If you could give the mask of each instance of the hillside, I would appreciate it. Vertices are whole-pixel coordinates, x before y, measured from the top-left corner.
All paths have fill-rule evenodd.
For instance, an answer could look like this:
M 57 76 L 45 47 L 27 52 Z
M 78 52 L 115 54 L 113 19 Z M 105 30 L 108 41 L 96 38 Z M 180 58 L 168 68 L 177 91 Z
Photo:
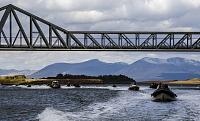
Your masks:
M 147 57 L 139 60 L 131 64 L 119 63 L 108 63 L 97 60 L 90 60 L 85 62 L 77 63 L 57 63 L 49 65 L 35 73 L 31 75 L 31 77 L 36 78 L 38 78 L 54 76 L 59 73 L 66 74 L 71 74 L 80 75 L 82 74 L 91 76 L 106 75 L 118 75 L 122 74 L 135 79 L 137 81 L 159 80 L 184 80 L 192 78 L 200 78 L 200 62 L 198 61 L 181 58 L 178 57 L 166 59 L 152 58 Z
M 198 61 L 185 59 L 183 58 L 171 58 L 167 59 L 149 58 L 143 58 L 131 64 L 127 67 L 115 73 L 118 74 L 122 74 L 131 77 L 135 77 L 133 78 L 140 81 L 155 80 L 183 80 L 192 78 L 196 78 L 200 77 L 200 62 Z
M 70 74 L 81 75 L 81 74 L 93 76 L 103 75 L 107 75 L 115 73 L 115 72 L 120 70 L 128 66 L 128 64 L 122 63 L 108 63 L 100 61 L 96 59 L 92 60 L 90 60 L 85 62 L 79 63 L 57 63 L 49 65 L 35 73 L 31 75 L 31 77 L 36 78 L 40 78 L 44 77 L 55 76 L 59 73 L 66 74 Z
M 10 69 L 0 69 L 0 75 L 26 75 L 27 76 L 32 74 L 36 72 L 35 70 L 24 70 Z

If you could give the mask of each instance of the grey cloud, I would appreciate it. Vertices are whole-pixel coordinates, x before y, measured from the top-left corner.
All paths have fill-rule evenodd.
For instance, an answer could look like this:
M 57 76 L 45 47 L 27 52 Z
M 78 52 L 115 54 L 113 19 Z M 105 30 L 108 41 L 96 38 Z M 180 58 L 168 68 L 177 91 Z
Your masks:
M 40 69 L 44 67 L 49 64 L 61 62 L 71 63 L 82 62 L 91 59 L 100 59 L 101 61 L 108 62 L 121 62 L 132 63 L 144 57 L 165 58 L 176 57 L 180 57 L 197 60 L 200 60 L 200 58 L 199 53 L 173 53 L 153 52 L 74 52 L 64 51 L 62 52 L 0 52 L 1 57 L 0 58 L 0 67 L 10 69 L 14 68 L 19 69 Z
M 0 7 L 9 4 L 13 4 L 24 9 L 49 21 L 69 30 L 115 30 L 138 31 L 199 31 L 200 23 L 199 25 L 200 14 L 198 14 L 200 9 L 200 0 L 0 0 Z M 0 60 L 0 66 L 5 68 L 30 69 L 39 69 L 49 64 L 56 62 L 78 62 L 90 59 L 97 58 L 104 61 L 108 62 L 112 62 L 123 61 L 129 63 L 131 63 L 137 60 L 146 56 L 155 57 L 165 58 L 178 56 L 179 57 L 184 57 L 193 59 L 200 60 L 199 53 L 181 53 L 142 53 L 120 52 L 98 52 L 98 56 L 95 52 L 0 52 L 1 57 Z
M 127 30 L 138 31 L 147 30 L 159 30 L 166 31 L 164 30 L 178 31 L 186 31 L 199 30 L 197 26 L 199 26 L 198 22 L 198 18 L 200 18 L 200 15 L 197 14 L 200 9 L 200 2 L 197 0 L 6 0 L 0 0 L 2 6 L 11 3 L 18 6 L 46 19 L 67 29 L 72 30 L 102 30 L 100 29 L 109 30 L 113 30 L 117 28 L 119 30 Z M 162 23 L 168 21 L 167 25 Z M 126 21 L 128 23 L 122 23 Z

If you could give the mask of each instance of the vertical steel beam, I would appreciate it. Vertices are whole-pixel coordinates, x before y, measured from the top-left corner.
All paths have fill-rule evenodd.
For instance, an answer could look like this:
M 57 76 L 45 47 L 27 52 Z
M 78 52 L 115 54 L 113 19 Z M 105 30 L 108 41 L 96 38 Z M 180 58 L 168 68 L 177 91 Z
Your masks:
M 157 41 L 157 34 L 154 34 L 154 38 L 153 47 L 154 48 L 156 49 L 157 45 L 158 41 L 157 43 L 158 39 Z
M 170 39 L 169 44 L 169 48 L 172 48 L 172 34 L 170 34 Z
M 49 47 L 52 47 L 52 26 L 49 26 Z
M 30 16 L 30 44 L 32 48 L 33 46 L 33 39 L 32 41 L 33 37 L 32 36 L 33 32 L 31 31 L 33 31 L 32 24 L 32 16 Z
M 187 41 L 187 48 L 191 48 L 192 44 L 192 34 L 188 34 Z
M 88 45 L 86 44 L 88 44 L 87 40 L 87 36 L 88 35 L 84 34 L 84 46 L 87 47 Z
M 10 23 L 10 47 L 12 47 L 12 15 L 10 11 L 10 17 L 9 15 L 10 21 L 9 25 Z
M 105 43 L 105 38 L 104 34 L 101 34 L 101 46 L 104 48 L 106 48 Z
M 174 34 L 172 34 L 172 47 L 170 48 L 174 48 L 175 44 L 175 41 Z
M 22 32 L 20 30 L 20 46 L 22 46 Z
M 122 44 L 122 34 L 120 34 L 122 33 L 118 34 L 118 45 L 121 49 L 122 45 L 121 42 Z
M 0 35 L 0 47 L 1 45 L 1 38 L 2 40 L 1 36 L 1 32 Z
M 139 34 L 135 34 L 135 44 L 138 49 L 140 45 L 140 38 Z
M 71 49 L 71 37 L 69 33 L 65 33 L 66 35 L 66 43 L 69 49 L 70 47 Z

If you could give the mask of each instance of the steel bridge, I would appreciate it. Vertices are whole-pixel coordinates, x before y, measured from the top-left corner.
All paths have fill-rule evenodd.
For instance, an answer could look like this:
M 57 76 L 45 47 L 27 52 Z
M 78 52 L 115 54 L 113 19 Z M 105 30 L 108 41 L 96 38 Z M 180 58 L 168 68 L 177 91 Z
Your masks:
M 0 15 L 1 19 L 0 24 L 0 50 L 10 51 L 52 51 L 72 51 L 76 50 L 81 51 L 118 51 L 118 50 L 125 51 L 195 51 L 200 52 L 200 32 L 155 32 L 133 31 L 69 31 L 65 29 L 47 21 L 41 18 L 11 4 L 0 8 Z

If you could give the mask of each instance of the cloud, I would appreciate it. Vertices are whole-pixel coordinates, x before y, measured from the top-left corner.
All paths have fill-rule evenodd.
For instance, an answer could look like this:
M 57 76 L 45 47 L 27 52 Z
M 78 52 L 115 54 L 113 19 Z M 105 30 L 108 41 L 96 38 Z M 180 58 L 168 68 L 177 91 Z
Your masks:
M 115 24 L 119 30 L 130 30 L 134 31 L 151 30 L 160 30 L 164 31 L 168 30 L 173 31 L 191 31 L 195 30 L 197 31 L 200 25 L 198 21 L 200 17 L 198 13 L 200 9 L 200 4 L 199 0 L 145 0 L 5 0 L 0 0 L 2 6 L 11 3 L 42 17 L 69 30 L 100 30 L 100 28 L 107 30 L 112 30 L 116 29 Z M 113 26 L 108 26 L 111 24 Z
M 86 52 L 88 51 L 81 52 L 76 51 L 70 52 L 71 51 L 66 51 L 52 52 L 54 51 L 46 52 L 47 51 L 39 52 L 29 52 L 31 51 L 25 52 L 9 52 L 1 51 L 0 54 L 1 55 L 0 60 L 0 65 L 1 69 L 35 69 L 37 70 L 42 68 L 50 64 L 62 62 L 69 63 L 74 63 L 86 61 L 92 59 L 98 59 L 105 62 L 111 62 L 109 63 L 119 62 L 132 63 L 140 59 L 145 57 L 162 58 L 180 57 L 197 60 L 200 60 L 200 58 L 199 53 L 177 53 L 151 52 L 100 52 Z
M 0 7 L 9 4 L 13 4 L 26 10 L 51 22 L 69 30 L 111 30 L 122 31 L 120 30 L 129 31 L 199 31 L 200 25 L 199 21 L 200 17 L 199 11 L 200 11 L 200 0 L 0 0 Z M 4 68 L 31 69 L 39 69 L 49 64 L 57 62 L 79 62 L 91 59 L 97 58 L 103 61 L 110 62 L 116 62 L 120 61 L 130 63 L 147 56 L 150 57 L 169 58 L 170 57 L 182 57 L 200 60 L 199 53 L 162 53 L 128 52 L 0 52 L 0 66 Z

